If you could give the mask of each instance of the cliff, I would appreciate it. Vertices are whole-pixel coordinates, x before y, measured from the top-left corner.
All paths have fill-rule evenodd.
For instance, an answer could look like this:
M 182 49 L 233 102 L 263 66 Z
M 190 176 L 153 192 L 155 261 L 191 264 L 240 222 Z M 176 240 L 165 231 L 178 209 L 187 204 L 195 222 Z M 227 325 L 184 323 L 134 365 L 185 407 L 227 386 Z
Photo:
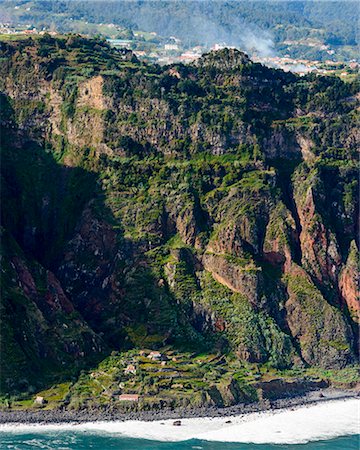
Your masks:
M 236 403 L 244 394 L 236 383 L 236 364 L 257 364 L 279 370 L 315 368 L 344 369 L 357 362 L 359 296 L 357 274 L 358 244 L 357 151 L 357 106 L 349 100 L 358 85 L 310 75 L 301 77 L 252 63 L 246 55 L 233 49 L 206 55 L 195 65 L 163 67 L 141 64 L 130 52 L 113 50 L 106 43 L 73 36 L 55 39 L 46 37 L 1 44 L 1 74 L 2 220 L 4 249 L 2 319 L 2 345 L 7 349 L 2 359 L 1 391 L 6 392 L 28 390 L 66 379 L 95 364 L 114 351 L 168 348 L 228 355 L 232 379 L 214 369 L 214 380 L 201 380 L 210 390 L 200 402 Z M 33 368 L 24 375 L 23 367 Z

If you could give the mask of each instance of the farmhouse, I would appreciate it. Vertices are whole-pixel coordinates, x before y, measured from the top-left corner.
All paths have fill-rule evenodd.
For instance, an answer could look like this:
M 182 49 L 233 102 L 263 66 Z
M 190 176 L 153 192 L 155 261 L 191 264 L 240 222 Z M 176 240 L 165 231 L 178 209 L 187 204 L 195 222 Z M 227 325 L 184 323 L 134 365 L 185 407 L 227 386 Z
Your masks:
M 130 364 L 124 369 L 124 373 L 127 374 L 136 374 L 136 367 L 134 365 Z
M 122 394 L 119 396 L 119 400 L 121 401 L 125 401 L 138 402 L 140 396 L 137 394 Z
M 41 396 L 37 396 L 34 401 L 35 404 L 40 405 L 44 405 L 48 402 L 44 399 L 45 398 Z
M 155 361 L 166 361 L 169 359 L 166 356 L 161 353 L 157 351 L 152 351 L 147 357 L 152 360 Z

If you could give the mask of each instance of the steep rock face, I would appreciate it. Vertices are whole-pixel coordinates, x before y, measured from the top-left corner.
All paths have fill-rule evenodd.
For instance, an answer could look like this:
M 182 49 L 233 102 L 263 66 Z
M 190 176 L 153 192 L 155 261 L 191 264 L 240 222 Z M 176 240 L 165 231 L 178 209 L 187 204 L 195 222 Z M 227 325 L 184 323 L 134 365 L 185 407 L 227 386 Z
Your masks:
M 210 274 L 204 273 L 200 280 L 200 285 L 202 289 L 202 298 L 197 300 L 202 305 L 208 310 L 213 311 L 214 321 L 220 325 L 219 331 L 224 330 L 223 336 L 226 336 L 239 359 L 251 362 L 256 362 L 261 363 L 269 360 L 275 367 L 288 367 L 291 363 L 293 352 L 294 351 L 290 339 L 278 328 L 273 319 L 263 312 L 255 309 L 246 297 L 229 289 L 225 286 L 217 283 Z
M 143 248 L 134 245 L 120 234 L 104 219 L 97 216 L 96 205 L 90 205 L 84 212 L 73 237 L 69 242 L 65 250 L 64 259 L 58 270 L 58 275 L 77 308 L 96 331 L 102 334 L 109 345 L 118 349 L 124 346 L 145 344 L 148 338 L 153 345 L 177 339 L 182 334 L 181 327 L 186 328 L 180 313 L 172 303 L 163 281 L 156 278 L 149 263 L 142 253 Z
M 326 368 L 337 367 L 343 367 L 354 359 L 351 352 L 352 344 L 351 330 L 338 309 L 328 304 L 313 284 L 308 274 L 300 267 L 293 264 L 287 276 L 287 284 L 289 297 L 285 305 L 287 317 L 287 321 L 292 334 L 298 341 L 300 345 L 302 358 L 309 364 L 318 364 Z
M 252 304 L 259 305 L 261 302 L 261 289 L 262 281 L 261 274 L 258 268 L 251 264 L 249 264 L 244 267 L 237 264 L 236 259 L 227 258 L 221 255 L 205 254 L 202 261 L 205 269 L 211 273 L 215 280 L 224 285 L 235 292 L 243 294 Z
M 109 103 L 109 98 L 103 95 L 104 78 L 101 76 L 96 76 L 79 84 L 78 89 L 78 97 L 76 103 L 77 108 L 85 107 L 92 108 L 102 111 L 107 109 L 111 106 Z
M 230 379 L 227 383 L 219 387 L 218 389 L 222 399 L 223 406 L 229 406 L 237 404 L 242 402 L 246 402 L 248 400 L 247 396 L 239 387 L 238 383 L 234 379 Z
M 273 159 L 279 158 L 292 159 L 296 159 L 300 157 L 301 153 L 301 145 L 299 145 L 299 140 L 295 134 L 291 131 L 281 126 L 278 125 L 273 127 L 271 134 L 264 139 L 264 149 L 268 158 Z
M 42 372 L 42 377 L 50 381 L 65 371 L 69 376 L 87 365 L 89 361 L 97 362 L 103 357 L 107 350 L 106 345 L 100 337 L 96 335 L 76 310 L 64 292 L 60 283 L 53 273 L 45 269 L 35 262 L 28 260 L 8 235 L 3 233 L 2 238 L 5 242 L 2 249 L 6 262 L 3 266 L 2 272 L 1 333 L 2 362 L 1 369 L 1 390 L 27 389 L 38 384 L 38 374 Z
M 104 142 L 116 152 L 128 151 L 124 138 L 139 143 L 142 153 L 158 152 L 168 155 L 174 155 L 203 148 L 210 149 L 213 154 L 224 154 L 229 148 L 239 145 L 247 144 L 252 145 L 254 140 L 249 126 L 238 117 L 231 113 L 231 129 L 226 133 L 215 127 L 213 123 L 208 124 L 204 113 L 191 112 L 187 105 L 177 105 L 175 112 L 173 105 L 164 99 L 143 97 L 142 99 L 121 97 L 116 87 L 113 91 L 109 92 L 107 102 L 112 105 L 108 112 L 107 118 L 110 131 L 104 136 Z
M 59 277 L 63 280 L 63 284 L 76 303 L 77 307 L 95 324 L 98 320 L 96 313 L 102 311 L 102 299 L 104 295 L 104 291 L 108 291 L 109 278 L 112 266 L 116 257 L 116 234 L 108 224 L 98 219 L 93 213 L 90 206 L 83 213 L 76 231 L 75 236 L 71 239 L 66 247 L 62 265 L 58 269 Z
M 355 241 L 351 241 L 350 251 L 346 263 L 340 274 L 339 281 L 339 287 L 342 298 L 345 300 L 350 314 L 354 321 L 359 323 L 360 319 L 360 309 L 359 276 L 359 253 Z
M 195 210 L 186 208 L 176 217 L 176 227 L 181 237 L 185 244 L 191 245 L 195 245 L 195 242 L 197 231 L 195 216 L 194 211 Z
M 175 298 L 176 302 L 185 310 L 187 319 L 197 331 L 209 336 L 213 333 L 216 333 L 225 331 L 226 323 L 223 317 L 219 314 L 199 301 L 199 296 L 201 295 L 200 284 L 198 277 L 202 268 L 200 261 L 196 260 L 194 255 L 187 247 L 182 247 L 170 250 L 170 260 L 164 265 L 164 273 L 166 281 Z
M 207 207 L 215 224 L 214 228 L 215 232 L 211 237 L 209 244 L 209 250 L 221 253 L 225 253 L 234 254 L 240 257 L 247 253 L 261 256 L 266 224 L 268 218 L 269 206 L 272 201 L 272 185 L 274 181 L 274 173 L 270 172 L 266 173 L 259 171 L 256 171 L 243 177 L 240 182 L 224 190 L 220 193 L 214 191 L 209 194 L 206 199 Z
M 95 148 L 97 154 L 108 153 L 112 150 L 104 143 L 105 123 L 101 111 L 93 110 L 91 111 L 78 109 L 73 119 L 67 122 L 67 138 L 69 142 L 71 142 L 80 147 Z
M 284 266 L 283 269 L 286 273 L 290 268 L 292 262 L 296 255 L 294 254 L 299 243 L 298 240 L 298 235 L 295 221 L 289 210 L 285 206 L 281 201 L 272 210 L 270 214 L 269 221 L 266 228 L 266 232 L 263 249 L 263 256 L 266 261 L 275 266 Z
M 314 149 L 315 145 L 313 141 L 307 137 L 302 135 L 299 133 L 296 135 L 296 139 L 300 148 L 302 159 L 306 162 L 310 163 L 315 160 Z
M 301 226 L 300 240 L 302 252 L 302 262 L 304 266 L 317 280 L 320 284 L 324 286 L 336 284 L 337 279 L 342 260 L 336 238 L 333 232 L 325 227 L 322 217 L 318 210 L 315 197 L 323 195 L 321 186 L 316 187 L 320 182 L 317 172 L 305 172 L 302 176 L 300 173 L 295 181 L 295 190 L 294 195 Z
M 226 226 L 221 228 L 217 230 L 216 237 L 212 238 L 208 244 L 207 251 L 213 253 L 233 255 L 239 257 L 244 256 L 244 243 L 241 237 L 248 235 L 248 233 L 241 233 L 239 224 L 232 222 L 230 222 L 226 224 Z M 247 228 L 245 224 L 242 229 Z M 247 221 L 246 216 L 243 221 Z
M 207 55 L 195 65 L 165 68 L 140 63 L 128 53 L 111 49 L 104 43 L 74 37 L 5 44 L 0 72 L 0 87 L 3 91 L 0 121 L 4 137 L 3 224 L 33 261 L 42 263 L 35 269 L 26 262 L 13 261 L 29 308 L 46 308 L 45 320 L 57 314 L 74 316 L 111 350 L 167 345 L 192 346 L 211 352 L 232 352 L 241 360 L 284 368 L 303 363 L 323 367 L 342 367 L 353 361 L 353 337 L 347 311 L 355 318 L 357 283 L 353 240 L 357 240 L 356 134 L 353 121 L 354 105 L 346 100 L 354 87 L 341 84 L 341 101 L 331 102 L 328 93 L 339 88 L 337 80 L 309 77 L 301 78 L 251 63 L 245 54 L 232 50 Z M 206 394 L 207 401 L 225 397 L 230 404 L 240 395 L 230 381 L 221 394 L 218 386 Z M 90 365 L 89 340 L 75 335 L 74 352 Z M 43 270 L 45 295 L 37 286 L 35 273 Z M 53 341 L 40 336 L 47 349 Z M 37 364 L 42 357 L 37 351 Z M 59 336 L 68 345 L 67 337 Z
M 303 382 L 295 381 L 288 382 L 282 379 L 274 379 L 264 383 L 256 383 L 256 387 L 260 392 L 260 397 L 262 400 L 269 399 L 277 399 L 283 397 L 287 397 L 293 395 L 298 395 L 312 390 L 316 390 L 327 387 L 327 383 L 323 380 L 319 381 L 307 381 Z
M 80 83 L 77 87 L 72 86 L 72 96 L 70 102 L 68 97 L 69 93 L 65 90 L 59 89 L 58 82 L 52 83 L 47 83 L 44 87 L 44 94 L 49 97 L 46 112 L 46 117 L 44 133 L 46 138 L 56 146 L 58 145 L 58 141 L 65 137 L 67 141 L 76 146 L 81 147 L 91 147 L 97 150 L 97 154 L 105 153 L 109 153 L 110 149 L 105 142 L 105 135 L 106 125 L 105 116 L 106 112 L 110 106 L 110 99 L 103 94 L 103 86 L 104 82 L 103 77 L 97 76 Z
M 286 288 L 286 300 L 284 305 L 286 313 L 285 320 L 290 330 L 291 334 L 300 346 L 302 359 L 309 364 L 318 364 L 323 367 L 337 366 L 342 367 L 353 360 L 353 337 L 349 326 L 339 309 L 331 306 L 314 284 L 311 275 L 323 273 L 328 277 L 328 267 L 319 254 L 318 240 L 309 238 L 309 234 L 315 231 L 313 227 L 309 229 L 309 222 L 301 221 L 304 217 L 314 220 L 311 211 L 315 212 L 309 205 L 313 205 L 308 196 L 305 203 L 309 206 L 309 211 L 300 213 L 300 222 L 302 226 L 299 240 L 296 228 L 296 224 L 290 213 L 280 204 L 276 207 L 271 215 L 267 230 L 264 247 L 264 257 L 272 266 L 281 267 L 284 274 L 283 281 Z M 294 256 L 297 261 L 299 259 L 295 252 L 299 243 L 303 262 L 307 263 L 310 270 L 308 272 L 294 262 Z M 320 272 L 312 271 L 312 267 L 318 268 Z M 327 283 L 322 281 L 322 286 Z
M 192 193 L 184 192 L 182 194 L 172 192 L 166 198 L 165 208 L 168 216 L 168 222 L 174 224 L 172 228 L 178 232 L 181 238 L 186 245 L 190 245 L 199 248 L 201 244 L 198 238 L 199 233 L 202 231 L 203 220 L 201 207 L 200 207 L 199 203 Z M 169 230 L 171 233 L 171 224 Z

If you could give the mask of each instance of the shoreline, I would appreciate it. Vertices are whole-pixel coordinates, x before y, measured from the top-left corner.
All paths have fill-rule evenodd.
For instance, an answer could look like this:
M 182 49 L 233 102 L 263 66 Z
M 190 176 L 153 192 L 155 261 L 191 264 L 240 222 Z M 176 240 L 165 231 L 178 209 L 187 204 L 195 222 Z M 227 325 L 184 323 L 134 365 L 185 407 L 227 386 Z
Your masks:
M 150 422 L 155 421 L 164 420 L 198 418 L 219 418 L 223 417 L 247 415 L 253 413 L 288 410 L 293 410 L 312 405 L 328 402 L 359 398 L 360 394 L 359 390 L 350 390 L 330 388 L 307 392 L 306 394 L 273 400 L 266 400 L 262 402 L 243 404 L 220 408 L 218 407 L 209 407 L 186 409 L 179 408 L 174 410 L 167 409 L 147 411 L 134 411 L 124 412 L 107 408 L 92 410 L 85 410 L 71 411 L 62 409 L 50 410 L 34 410 L 0 411 L 0 424 L 4 425 L 13 424 L 39 424 L 43 425 L 56 424 L 82 424 L 91 422 L 136 421 Z

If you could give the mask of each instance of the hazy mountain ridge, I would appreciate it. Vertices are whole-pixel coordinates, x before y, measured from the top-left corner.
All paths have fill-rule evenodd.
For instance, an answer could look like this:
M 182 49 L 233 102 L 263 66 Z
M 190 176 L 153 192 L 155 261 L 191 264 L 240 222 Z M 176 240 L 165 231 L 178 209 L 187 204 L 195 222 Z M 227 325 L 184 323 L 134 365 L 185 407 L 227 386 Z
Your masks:
M 210 46 L 216 43 L 223 42 L 249 52 L 253 49 L 258 55 L 265 56 L 290 53 L 296 58 L 304 58 L 306 54 L 312 60 L 332 59 L 335 53 L 338 60 L 356 58 L 356 47 L 358 43 L 358 27 L 359 11 L 355 1 L 330 1 L 326 2 L 300 1 L 222 1 L 216 2 L 206 1 L 143 1 L 139 2 L 125 1 L 109 1 L 109 7 L 104 7 L 104 1 L 50 1 L 46 2 L 21 0 L 15 6 L 13 1 L 4 1 L 0 6 L 0 12 L 5 23 L 31 25 L 40 29 L 55 30 L 61 33 L 75 32 L 87 34 L 102 33 L 103 37 L 114 32 L 114 25 L 124 27 L 124 31 L 119 33 L 119 37 L 131 37 L 133 32 L 140 30 L 158 33 L 158 39 L 169 38 L 173 36 L 182 40 L 186 46 L 204 44 Z M 320 45 L 331 46 L 334 52 L 327 53 Z M 111 24 L 112 28 L 106 28 L 106 24 Z

